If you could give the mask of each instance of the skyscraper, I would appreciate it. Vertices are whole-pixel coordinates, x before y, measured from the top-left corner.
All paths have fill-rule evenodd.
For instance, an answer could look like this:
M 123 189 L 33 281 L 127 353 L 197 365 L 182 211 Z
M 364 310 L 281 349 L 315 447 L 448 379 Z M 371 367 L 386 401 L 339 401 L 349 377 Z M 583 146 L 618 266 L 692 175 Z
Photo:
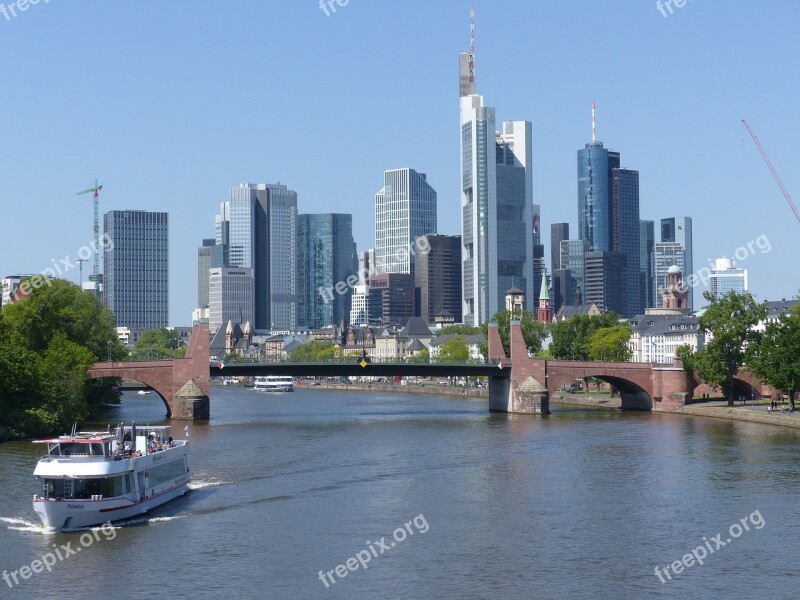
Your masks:
M 551 270 L 555 275 L 555 270 L 564 268 L 561 264 L 561 242 L 569 239 L 569 223 L 553 223 L 551 226 Z M 557 309 L 561 307 L 556 307 Z
M 623 278 L 626 272 L 626 256 L 618 252 L 608 251 L 599 251 L 597 252 L 587 252 L 585 256 L 585 288 L 583 298 L 584 303 L 595 303 L 602 311 L 613 312 L 622 315 L 626 305 L 625 284 Z
M 685 264 L 682 272 L 685 278 L 694 273 L 693 262 L 693 246 L 692 221 L 691 217 L 673 217 L 661 219 L 661 242 L 676 242 L 681 244 L 684 250 L 685 256 Z M 690 311 L 693 307 L 693 291 L 690 287 L 689 292 L 689 305 Z
M 294 330 L 297 320 L 297 194 L 282 184 L 256 184 L 244 183 L 236 188 L 231 188 L 228 201 L 223 203 L 216 222 L 217 242 L 227 246 L 227 259 L 226 266 L 252 269 L 254 278 L 254 328 L 258 330 Z
M 640 220 L 640 287 L 641 303 L 643 308 L 652 308 L 656 306 L 655 292 L 656 288 L 655 283 L 655 259 L 654 255 L 655 247 L 654 221 L 644 220 Z
M 536 307 L 531 303 L 535 297 L 533 267 L 532 125 L 527 121 L 510 121 L 503 124 L 502 132 L 495 131 L 495 109 L 484 105 L 484 98 L 475 92 L 474 71 L 474 50 L 460 55 L 460 108 L 463 302 L 463 323 L 475 326 L 487 321 L 504 306 L 504 293 L 514 285 L 524 290 L 528 311 Z
M 198 267 L 197 276 L 198 286 L 197 299 L 197 308 L 203 308 L 208 307 L 209 303 L 209 270 L 211 267 L 211 259 L 212 249 L 215 245 L 215 239 L 204 239 L 202 246 L 198 247 L 197 254 Z
M 735 267 L 733 259 L 723 258 L 714 261 L 714 267 L 711 271 L 709 279 L 709 291 L 717 300 L 731 292 L 735 292 L 742 294 L 749 290 L 748 283 L 748 270 Z
M 115 316 L 118 327 L 127 327 L 133 330 L 144 330 L 165 327 L 169 324 L 168 295 L 169 269 L 168 252 L 168 213 L 131 210 L 109 211 L 104 216 L 104 233 L 113 242 L 107 245 L 104 254 L 105 297 L 107 306 Z
M 594 141 L 586 144 L 584 149 L 578 151 L 578 227 L 579 239 L 587 240 L 589 252 L 612 250 L 612 201 L 613 169 L 620 167 L 620 153 L 605 149 L 602 142 Z
M 347 324 L 349 317 L 352 286 L 339 286 L 346 289 L 343 295 L 335 288 L 339 282 L 347 282 L 348 278 L 357 277 L 353 271 L 353 251 L 352 214 L 299 214 L 298 241 L 298 262 L 299 266 L 298 297 L 298 324 L 312 329 L 318 329 L 328 325 L 336 325 Z
M 231 267 L 218 267 L 209 269 L 209 329 L 212 334 L 229 321 L 244 324 L 253 320 L 253 287 L 254 283 L 252 269 Z
M 418 314 L 427 323 L 434 323 L 435 317 L 444 311 L 448 311 L 456 323 L 460 323 L 462 318 L 461 281 L 461 236 L 429 235 L 418 246 L 429 248 L 427 252 L 418 254 L 415 269 L 415 285 L 419 292 Z
M 640 292 L 640 230 L 639 207 L 639 171 L 616 167 L 612 172 L 612 193 L 611 197 L 612 221 L 612 250 L 625 256 L 625 270 L 622 276 L 623 292 L 623 302 L 619 312 L 622 316 L 631 317 L 642 313 L 644 308 Z
M 576 303 L 579 295 L 581 296 L 581 303 L 585 302 L 584 272 L 585 270 L 585 255 L 588 250 L 588 242 L 585 240 L 563 240 L 561 243 L 561 258 L 560 262 L 562 269 L 570 271 L 570 277 L 571 287 L 569 293 L 564 295 L 562 300 L 569 305 Z
M 679 267 L 682 273 L 686 273 L 685 262 L 685 252 L 682 244 L 675 242 L 655 243 L 654 257 L 655 265 L 656 291 L 656 308 L 663 308 L 663 293 L 666 288 L 668 275 L 670 267 L 675 266 Z
M 436 191 L 428 184 L 425 173 L 419 173 L 413 169 L 403 168 L 384 172 L 384 185 L 376 195 L 375 200 L 376 245 L 375 249 L 376 273 L 398 273 L 413 274 L 416 251 L 413 243 L 418 236 L 437 233 L 437 208 Z

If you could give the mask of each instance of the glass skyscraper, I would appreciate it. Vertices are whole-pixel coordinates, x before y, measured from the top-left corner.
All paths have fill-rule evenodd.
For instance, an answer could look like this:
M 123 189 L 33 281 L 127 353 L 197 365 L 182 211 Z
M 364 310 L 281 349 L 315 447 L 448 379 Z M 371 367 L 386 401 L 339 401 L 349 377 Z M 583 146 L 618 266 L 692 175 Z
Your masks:
M 339 282 L 347 283 L 349 277 L 355 285 L 357 277 L 354 271 L 354 245 L 352 231 L 352 214 L 299 214 L 298 241 L 298 257 L 299 271 L 298 294 L 298 322 L 300 326 L 317 329 L 330 325 L 348 324 L 351 305 L 352 285 L 336 287 Z M 338 292 L 345 288 L 344 295 Z
M 413 274 L 416 251 L 414 242 L 418 236 L 437 233 L 437 198 L 435 190 L 428 184 L 425 174 L 408 168 L 384 171 L 384 187 L 376 194 L 375 201 L 376 245 L 375 250 L 376 274 L 389 273 Z
M 495 132 L 495 109 L 484 106 L 483 97 L 474 93 L 474 86 L 462 86 L 461 109 L 461 150 L 463 309 L 464 324 L 476 326 L 484 323 L 505 306 L 504 293 L 513 286 L 525 291 L 527 310 L 534 310 L 533 237 L 532 150 L 532 124 L 527 121 L 504 122 L 502 132 Z
M 297 193 L 280 184 L 256 184 L 244 183 L 236 188 L 231 188 L 228 201 L 224 202 L 216 221 L 216 236 L 218 244 L 223 244 L 227 251 L 227 260 L 225 266 L 252 269 L 254 278 L 254 328 L 258 330 L 271 330 L 290 331 L 295 329 L 297 320 Z
M 642 313 L 644 308 L 640 292 L 640 230 L 639 207 L 639 171 L 616 167 L 612 172 L 611 210 L 612 214 L 612 250 L 625 256 L 625 270 L 622 276 L 622 289 L 623 301 L 619 311 L 622 316 L 631 317 Z
M 640 220 L 640 285 L 641 303 L 643 308 L 652 308 L 656 306 L 655 290 L 655 240 L 654 221 L 646 220 Z
M 585 255 L 588 250 L 588 242 L 585 240 L 562 240 L 560 258 L 561 269 L 570 271 L 570 280 L 571 288 L 568 294 L 564 294 L 564 301 L 578 303 L 578 296 L 580 291 L 580 301 L 582 304 L 585 300 L 584 276 L 585 260 Z
M 117 327 L 126 327 L 140 331 L 164 327 L 169 325 L 168 294 L 169 267 L 168 260 L 168 213 L 130 210 L 109 211 L 104 216 L 104 233 L 111 241 L 104 253 L 105 298 L 107 306 L 115 316 Z
M 748 291 L 748 270 L 735 267 L 732 259 L 723 258 L 715 260 L 714 267 L 711 271 L 709 281 L 709 291 L 717 300 L 731 292 L 735 292 L 742 294 Z
M 590 252 L 612 250 L 612 185 L 613 181 L 612 170 L 620 167 L 620 153 L 605 149 L 602 142 L 592 142 L 586 144 L 584 149 L 578 151 L 578 237 L 588 242 Z

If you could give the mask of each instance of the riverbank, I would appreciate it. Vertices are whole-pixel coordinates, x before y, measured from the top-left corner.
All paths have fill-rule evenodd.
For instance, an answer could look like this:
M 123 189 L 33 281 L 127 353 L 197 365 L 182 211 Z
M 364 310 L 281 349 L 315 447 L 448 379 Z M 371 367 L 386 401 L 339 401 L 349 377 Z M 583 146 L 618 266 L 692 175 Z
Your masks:
M 320 390 L 355 391 L 364 392 L 391 392 L 413 394 L 428 394 L 488 399 L 488 389 L 466 388 L 459 386 L 413 385 L 366 383 L 343 383 L 321 382 L 317 385 L 308 385 L 304 382 L 301 389 Z

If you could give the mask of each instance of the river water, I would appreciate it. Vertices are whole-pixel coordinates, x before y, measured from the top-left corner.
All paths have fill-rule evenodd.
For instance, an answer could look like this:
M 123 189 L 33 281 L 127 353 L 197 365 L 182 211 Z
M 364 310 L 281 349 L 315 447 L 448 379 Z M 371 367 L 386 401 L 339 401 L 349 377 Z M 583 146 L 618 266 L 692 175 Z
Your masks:
M 14 572 L 62 546 L 70 547 L 51 568 L 10 585 L 0 579 L 0 598 L 206 598 L 349 599 L 682 598 L 794 598 L 798 597 L 800 433 L 789 429 L 674 415 L 557 408 L 550 418 L 489 414 L 485 400 L 420 395 L 355 393 L 301 389 L 292 394 L 264 394 L 238 388 L 214 388 L 211 422 L 190 425 L 192 492 L 146 516 L 116 528 L 54 534 L 41 530 L 29 501 L 39 487 L 32 475 L 38 448 L 29 442 L 0 443 L 0 570 Z M 127 395 L 107 420 L 162 424 L 163 404 L 154 396 Z

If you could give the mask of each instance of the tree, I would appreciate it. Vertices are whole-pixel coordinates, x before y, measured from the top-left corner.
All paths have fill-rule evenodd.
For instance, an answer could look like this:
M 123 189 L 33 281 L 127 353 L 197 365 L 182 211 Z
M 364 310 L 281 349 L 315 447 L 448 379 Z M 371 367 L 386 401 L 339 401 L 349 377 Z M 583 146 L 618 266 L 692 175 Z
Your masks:
M 728 400 L 728 406 L 734 406 L 734 376 L 752 352 L 751 347 L 758 344 L 761 334 L 755 330 L 755 326 L 766 318 L 766 306 L 758 303 L 748 291 L 742 294 L 733 291 L 718 299 L 707 291 L 703 297 L 710 303 L 699 320 L 699 327 L 706 335 L 707 339 L 704 347 L 690 357 L 691 366 L 706 383 L 713 387 L 721 387 Z
M 185 355 L 185 348 L 179 348 L 180 337 L 176 331 L 165 328 L 158 328 L 143 332 L 136 343 L 136 347 L 135 358 L 146 358 L 154 356 L 159 357 L 181 357 Z
M 322 362 L 334 359 L 336 350 L 332 341 L 316 340 L 307 342 L 296 347 L 292 350 L 288 357 L 289 362 Z
M 449 325 L 442 327 L 438 334 L 440 336 L 452 334 L 457 335 L 479 335 L 481 332 L 481 328 L 459 324 L 455 324 L 453 325 Z
M 498 312 L 489 321 L 497 324 L 501 340 L 506 356 L 510 356 L 510 323 L 512 319 L 520 321 L 524 340 L 529 354 L 534 355 L 542 349 L 542 342 L 547 336 L 547 328 L 545 324 L 534 319 L 533 315 L 529 311 L 516 312 L 512 315 L 511 311 L 505 309 Z M 488 359 L 497 358 L 488 356 L 488 322 L 482 325 L 482 331 L 487 343 L 481 347 L 481 353 Z
M 630 325 L 626 323 L 610 327 L 603 327 L 595 330 L 590 336 L 587 342 L 586 347 L 589 356 L 592 360 L 596 360 L 618 362 L 628 362 L 633 354 L 628 344 L 632 333 Z
M 455 336 L 441 343 L 439 351 L 436 357 L 436 362 L 443 363 L 467 363 L 470 358 L 470 351 L 465 339 L 463 336 Z
M 407 358 L 406 362 L 410 364 L 426 364 L 430 363 L 430 353 L 428 349 L 424 349 Z
M 795 392 L 800 386 L 800 304 L 796 304 L 788 315 L 777 322 L 768 324 L 762 338 L 750 347 L 750 353 L 748 357 L 747 364 L 751 371 L 776 389 L 788 391 L 792 411 L 795 411 Z
M 551 324 L 552 339 L 550 349 L 553 358 L 557 360 L 573 360 L 586 361 L 591 359 L 588 347 L 589 340 L 594 332 L 602 328 L 613 328 L 619 324 L 619 316 L 611 312 L 598 315 L 576 315 L 567 320 Z
M 0 428 L 6 430 L 0 434 L 26 436 L 51 434 L 91 415 L 100 403 L 119 401 L 119 393 L 113 391 L 106 380 L 88 380 L 87 370 L 94 362 L 111 357 L 118 360 L 127 356 L 127 350 L 119 343 L 114 327 L 114 320 L 109 310 L 102 305 L 95 296 L 64 280 L 47 279 L 31 287 L 30 295 L 4 308 L 0 317 Z

